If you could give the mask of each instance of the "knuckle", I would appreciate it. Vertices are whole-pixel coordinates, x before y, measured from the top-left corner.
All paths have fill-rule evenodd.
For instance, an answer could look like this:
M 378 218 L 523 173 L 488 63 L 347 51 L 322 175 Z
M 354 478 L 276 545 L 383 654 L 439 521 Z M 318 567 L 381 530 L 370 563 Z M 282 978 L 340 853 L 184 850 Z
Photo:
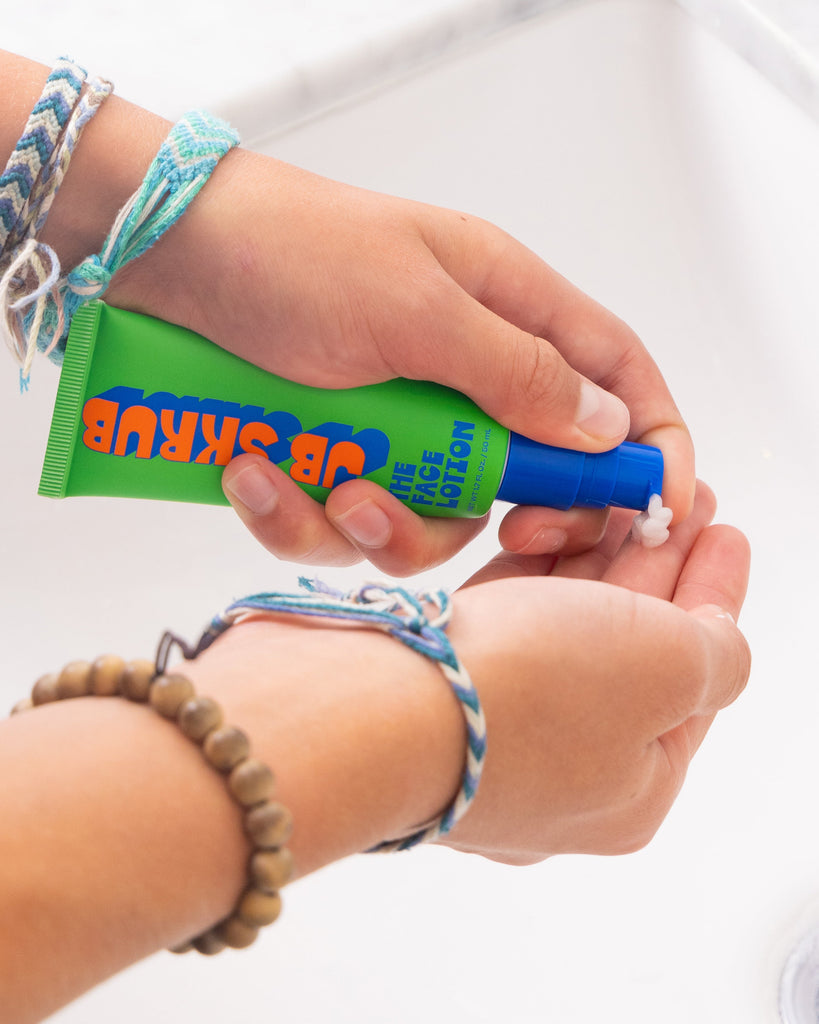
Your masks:
M 651 842 L 666 818 L 683 784 L 690 755 L 683 732 L 678 732 L 654 741 L 646 748 L 643 756 L 633 761 L 630 768 L 620 774 L 616 793 L 611 796 L 609 806 L 611 810 L 609 837 L 609 852 L 616 854 L 629 854 L 644 848 Z
M 497 379 L 501 383 L 504 409 L 515 412 L 523 405 L 537 408 L 544 419 L 557 414 L 565 403 L 570 392 L 570 375 L 567 364 L 549 343 L 531 334 L 519 338 L 513 350 L 512 358 L 506 359 L 498 369 Z
M 287 547 L 287 552 L 282 556 L 293 562 L 300 564 L 337 566 L 338 567 L 351 566 L 363 560 L 363 555 L 343 537 L 335 531 L 320 523 L 300 526 L 296 535 L 292 537 Z
M 392 539 L 386 547 L 377 552 L 369 552 L 368 556 L 376 567 L 397 577 L 406 577 L 420 574 L 436 567 L 447 561 L 483 530 L 489 520 L 488 516 L 468 520 L 436 520 L 424 519 L 412 512 L 411 517 L 402 517 L 396 523 Z
M 377 553 L 370 553 L 370 559 L 376 567 L 397 577 L 403 578 L 419 574 L 436 567 L 449 557 L 450 552 L 440 550 L 430 541 L 415 537 L 410 540 L 404 538 L 392 543 Z
M 525 341 L 521 340 L 517 347 L 515 359 L 518 385 L 528 401 L 539 404 L 545 402 L 552 403 L 556 401 L 563 375 L 561 371 L 564 365 L 562 360 L 551 346 L 530 334 Z
M 336 531 L 324 522 L 304 516 L 293 522 L 282 521 L 275 518 L 251 525 L 251 531 L 259 542 L 272 554 L 281 559 L 303 565 L 351 566 L 361 561 L 363 556 Z
M 667 816 L 676 794 L 676 788 L 672 794 L 665 786 L 654 786 L 639 795 L 629 800 L 621 810 L 611 834 L 611 852 L 617 854 L 630 854 L 645 848 L 653 839 Z
M 655 822 L 643 823 L 639 826 L 631 825 L 613 838 L 611 842 L 609 852 L 614 855 L 630 855 L 646 848 L 653 839 L 662 823 L 662 819 Z
M 360 319 L 367 324 L 367 331 L 386 366 L 395 374 L 412 379 L 430 379 L 430 367 L 436 363 L 446 363 L 453 344 L 452 334 L 442 327 L 452 320 L 457 296 L 460 301 L 455 284 L 439 266 L 418 260 L 401 267 L 391 286 L 392 301 L 389 315 L 384 305 L 370 301 L 366 309 L 362 309 Z M 396 292 L 395 281 L 401 281 L 400 290 Z

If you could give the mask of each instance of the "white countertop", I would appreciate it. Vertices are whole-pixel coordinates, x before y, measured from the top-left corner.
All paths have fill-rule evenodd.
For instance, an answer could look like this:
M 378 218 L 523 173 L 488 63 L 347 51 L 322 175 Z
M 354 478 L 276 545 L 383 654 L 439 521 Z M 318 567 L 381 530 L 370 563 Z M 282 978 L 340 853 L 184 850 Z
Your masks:
M 819 4 L 814 0 L 676 0 L 680 4 L 710 27 L 729 45 L 744 57 L 815 118 L 819 121 Z
M 403 76 L 507 26 L 554 7 L 584 0 L 395 0 L 235 0 L 226 5 L 218 0 L 143 0 L 137 8 L 120 0 L 86 0 L 79 18 L 76 6 L 63 0 L 31 0 L 24 16 L 3 27 L 3 47 L 49 63 L 62 54 L 69 54 L 95 72 L 113 78 L 119 94 L 173 119 L 190 107 L 204 107 L 229 118 L 248 145 L 284 127 Z M 819 120 L 819 7 L 814 0 L 678 0 L 807 110 Z
M 3 47 L 47 63 L 65 52 L 97 73 L 113 79 L 119 94 L 172 119 L 191 107 L 204 107 L 229 118 L 247 142 L 409 72 L 513 22 L 572 0 L 395 0 L 233 0 L 229 4 L 214 0 L 145 0 L 137 7 L 122 0 L 87 0 L 81 22 L 73 5 L 60 0 L 32 0 L 28 17 L 4 28 Z

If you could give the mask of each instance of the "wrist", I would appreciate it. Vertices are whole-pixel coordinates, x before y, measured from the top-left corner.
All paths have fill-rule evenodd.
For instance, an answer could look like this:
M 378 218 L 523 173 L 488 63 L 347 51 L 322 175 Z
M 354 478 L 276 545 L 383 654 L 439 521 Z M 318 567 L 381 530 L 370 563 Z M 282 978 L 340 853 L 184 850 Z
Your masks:
M 148 168 L 170 127 L 169 122 L 115 96 L 110 96 L 87 126 L 73 154 L 64 180 L 39 239 L 53 248 L 58 255 L 63 272 L 67 272 L 87 256 L 99 252 L 121 208 L 141 183 Z
M 295 828 L 289 843 L 297 876 L 405 833 L 442 812 L 457 791 L 463 769 L 465 744 L 463 719 L 457 702 L 436 665 L 391 638 L 370 630 L 316 626 L 308 620 L 275 620 L 267 618 L 248 621 L 232 628 L 200 657 L 180 669 L 192 679 L 198 691 L 216 698 L 230 719 L 249 733 L 258 756 L 272 767 L 277 777 L 277 793 L 293 814 Z
M 86 257 L 99 252 L 121 209 L 140 186 L 150 165 L 172 126 L 170 122 L 114 95 L 109 97 L 85 127 L 46 222 L 37 237 L 56 252 L 63 273 L 67 273 Z M 4 88 L 5 115 L 0 132 L 0 155 L 5 163 L 25 126 L 26 120 L 40 96 L 49 72 L 49 67 L 11 54 L 3 54 L 0 64 L 0 83 Z M 196 261 L 182 260 L 173 252 L 168 263 L 157 261 L 156 273 L 152 272 L 153 253 L 152 249 L 144 259 L 148 273 L 134 276 L 137 286 L 124 292 L 133 307 L 161 316 L 162 309 L 154 309 L 161 285 L 172 277 L 170 295 L 178 295 L 183 284 L 180 267 L 191 274 Z M 128 276 L 127 270 L 115 277 L 111 291 Z M 153 247 L 159 254 L 163 247 L 164 237 Z
M 0 836 L 0 891 L 6 893 L 5 919 L 14 942 L 0 943 L 0 983 L 18 1020 L 35 1020 L 137 959 L 207 928 L 229 912 L 243 886 L 249 849 L 238 810 L 222 781 L 180 729 L 144 705 L 113 697 L 82 697 L 51 702 L 0 722 L 0 770 L 15 782 L 0 797 L 0 812 L 7 826 Z M 196 660 L 181 667 L 200 695 L 216 698 L 230 723 L 248 731 L 254 755 L 270 764 L 278 774 L 277 795 L 292 809 L 296 827 L 288 844 L 301 876 L 341 857 L 368 848 L 442 812 L 458 789 L 464 756 L 464 728 L 460 708 L 436 665 L 389 637 L 366 629 L 316 627 L 309 622 L 264 619 L 237 624 Z M 26 979 L 44 957 L 59 980 L 41 992 L 32 993 Z

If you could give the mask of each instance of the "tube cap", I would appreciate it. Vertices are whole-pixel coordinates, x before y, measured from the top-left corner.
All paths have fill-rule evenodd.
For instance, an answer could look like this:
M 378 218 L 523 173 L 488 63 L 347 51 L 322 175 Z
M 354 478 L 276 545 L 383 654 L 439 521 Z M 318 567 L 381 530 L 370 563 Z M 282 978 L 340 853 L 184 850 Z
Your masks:
M 540 444 L 512 431 L 504 475 L 497 495 L 498 499 L 516 504 L 541 505 L 564 510 L 573 507 L 600 508 L 614 506 L 645 511 L 652 494 L 661 494 L 664 466 L 662 452 L 656 447 L 626 442 L 607 452 L 587 453 Z

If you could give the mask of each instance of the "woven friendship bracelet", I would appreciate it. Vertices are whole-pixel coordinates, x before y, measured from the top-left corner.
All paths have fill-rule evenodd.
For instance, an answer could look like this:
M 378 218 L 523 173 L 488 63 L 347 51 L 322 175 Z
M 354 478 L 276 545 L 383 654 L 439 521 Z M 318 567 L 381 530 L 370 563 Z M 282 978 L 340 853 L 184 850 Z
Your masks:
M 292 858 L 286 844 L 293 827 L 289 811 L 274 799 L 275 779 L 267 766 L 251 757 L 249 740 L 241 730 L 225 726 L 220 706 L 210 698 L 197 696 L 188 677 L 168 670 L 169 656 L 176 645 L 187 660 L 195 658 L 233 625 L 250 616 L 292 614 L 353 622 L 385 632 L 439 664 L 461 705 L 468 732 L 467 754 L 460 792 L 436 822 L 420 827 L 409 836 L 377 844 L 370 852 L 400 851 L 447 834 L 466 812 L 477 792 L 486 752 L 486 731 L 483 712 L 474 686 L 445 634 L 452 612 L 449 595 L 443 590 L 412 594 L 403 589 L 368 584 L 348 595 L 302 578 L 303 594 L 259 593 L 234 602 L 212 620 L 195 646 L 167 631 L 160 641 L 155 662 L 125 660 L 107 654 L 93 662 L 71 662 L 58 673 L 43 676 L 35 683 L 30 697 L 16 704 L 11 714 L 26 712 L 45 703 L 86 696 L 119 697 L 149 705 L 200 747 L 208 765 L 225 777 L 228 791 L 243 813 L 244 830 L 253 847 L 248 869 L 248 882 L 231 915 L 172 951 L 180 953 L 193 949 L 210 956 L 227 947 L 244 948 L 254 941 L 260 928 L 277 920 L 281 910 L 280 890 L 292 876 Z M 426 609 L 437 612 L 431 618 Z
M 223 121 L 202 111 L 192 111 L 174 125 L 150 166 L 142 185 L 120 211 L 100 253 L 87 257 L 61 280 L 55 292 L 47 296 L 39 335 L 33 335 L 34 315 L 29 313 L 24 327 L 31 340 L 57 363 L 61 362 L 72 315 L 80 305 L 103 295 L 116 271 L 132 260 L 144 254 L 182 215 L 209 178 L 221 158 L 239 143 L 239 135 Z
M 22 135 L 0 180 L 0 307 L 3 313 L 0 324 L 6 343 L 21 366 L 21 383 L 27 379 L 36 346 L 26 344 L 23 324 L 28 306 L 34 306 L 31 329 L 34 338 L 40 333 L 44 303 L 39 298 L 55 288 L 59 274 L 59 263 L 53 250 L 35 238 L 44 225 L 54 199 L 61 185 L 82 130 L 112 90 L 111 83 L 95 78 L 89 80 L 83 93 L 86 70 L 63 57 L 46 80 L 43 93 L 33 109 Z
M 61 135 L 78 101 L 86 73 L 82 68 L 65 58 L 61 58 L 47 78 L 42 95 L 33 108 L 21 137 L 16 146 L 0 179 L 0 257 L 5 257 L 8 239 L 19 235 L 18 225 L 23 217 L 30 196 L 44 168 L 48 166 Z
M 213 619 L 195 646 L 190 646 L 171 634 L 167 634 L 168 642 L 178 643 L 186 658 L 194 658 L 234 624 L 249 615 L 266 614 L 297 614 L 321 619 L 351 621 L 384 632 L 437 663 L 460 703 L 467 730 L 467 751 L 460 789 L 454 801 L 435 822 L 420 827 L 407 837 L 383 842 L 368 852 L 388 852 L 406 850 L 422 842 L 432 841 L 448 833 L 467 811 L 477 792 L 486 754 L 486 724 L 477 692 L 468 673 L 459 660 L 445 632 L 451 618 L 451 598 L 442 590 L 413 594 L 400 587 L 387 588 L 370 583 L 348 594 L 331 589 L 320 582 L 301 578 L 300 583 L 305 592 L 296 594 L 260 593 L 235 601 Z M 430 619 L 426 608 L 434 609 L 436 613 Z
M 100 253 L 89 256 L 64 276 L 54 250 L 37 241 L 82 130 L 111 90 L 111 84 L 94 78 L 80 100 L 85 71 L 68 61 L 60 61 L 50 76 L 0 182 L 0 330 L 20 368 L 21 391 L 27 387 L 34 354 L 39 350 L 61 364 L 71 318 L 80 304 L 102 296 L 116 271 L 148 250 L 182 214 L 206 182 L 220 159 L 239 142 L 238 134 L 223 121 L 199 110 L 188 113 L 174 126 L 153 161 L 142 184 L 119 213 Z
M 32 189 L 26 206 L 6 244 L 10 247 L 38 234 L 44 225 L 54 199 L 62 183 L 81 134 L 83 130 L 113 89 L 113 83 L 94 77 L 86 80 L 86 86 L 70 116 L 48 163 L 43 167 L 36 189 Z
M 275 922 L 281 911 L 280 890 L 292 876 L 292 858 L 286 844 L 293 827 L 289 811 L 274 799 L 275 781 L 269 767 L 251 756 L 249 739 L 241 730 L 224 725 L 221 707 L 208 697 L 198 697 L 190 680 L 178 673 L 167 673 L 167 657 L 174 643 L 166 637 L 161 641 L 156 663 L 144 660 L 127 662 L 117 656 L 105 655 L 92 663 L 81 661 L 69 663 L 59 673 L 46 675 L 35 683 L 30 698 L 18 703 L 11 714 L 23 712 L 39 705 L 82 696 L 120 696 L 135 702 L 148 704 L 163 717 L 176 724 L 189 740 L 200 747 L 207 764 L 224 777 L 228 792 L 241 811 L 245 833 L 252 845 L 247 884 L 231 914 L 198 936 L 171 951 L 178 953 L 194 950 L 210 956 L 226 948 L 245 948 L 254 941 L 261 927 Z

